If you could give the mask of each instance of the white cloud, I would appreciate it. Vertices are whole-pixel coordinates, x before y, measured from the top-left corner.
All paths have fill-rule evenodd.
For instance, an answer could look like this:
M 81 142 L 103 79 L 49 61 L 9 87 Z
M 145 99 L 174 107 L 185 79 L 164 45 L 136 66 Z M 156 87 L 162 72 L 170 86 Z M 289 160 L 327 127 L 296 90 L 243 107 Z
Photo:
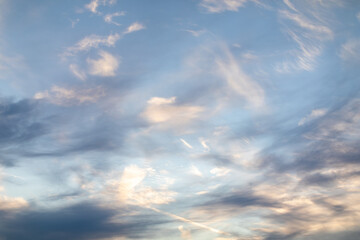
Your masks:
M 194 148 L 189 144 L 189 143 L 184 140 L 185 139 L 180 138 L 180 140 L 187 148 L 192 149 Z
M 201 172 L 196 166 L 192 165 L 190 169 L 190 174 L 197 176 L 202 177 L 203 175 Z
M 231 170 L 227 168 L 223 167 L 216 167 L 212 169 L 211 168 L 210 173 L 214 174 L 217 177 L 224 176 L 228 174 Z
M 89 3 L 90 4 L 85 5 L 85 9 L 86 8 L 92 12 L 95 13 L 97 12 L 97 8 L 99 5 L 99 0 L 94 0 Z
M 184 239 L 192 239 L 191 235 L 191 231 L 187 229 L 185 229 L 183 225 L 181 225 L 178 227 L 178 231 L 179 230 L 181 234 L 181 238 Z
M 359 12 L 356 17 L 357 17 L 357 18 L 360 22 L 360 12 Z
M 294 40 L 298 47 L 295 51 L 290 51 L 290 55 L 296 60 L 285 61 L 279 64 L 275 68 L 275 70 L 281 73 L 288 73 L 294 70 L 302 70 L 311 71 L 316 67 L 317 59 L 322 53 L 324 42 L 333 39 L 333 32 L 330 27 L 330 22 L 328 16 L 332 7 L 337 4 L 333 1 L 324 2 L 320 1 L 303 1 L 307 4 L 300 4 L 300 2 L 293 3 L 289 0 L 283 0 L 286 8 L 279 11 L 280 17 L 285 20 L 286 29 L 285 30 L 290 37 Z
M 360 40 L 359 38 L 357 39 L 351 39 L 349 40 L 341 46 L 341 49 L 340 56 L 343 60 L 351 62 L 353 61 L 355 62 L 359 62 L 360 60 Z
M 114 17 L 123 16 L 125 16 L 125 12 L 121 11 L 122 12 L 117 12 L 110 14 L 108 14 L 104 16 L 104 20 L 105 22 L 114 24 L 118 26 L 122 25 L 114 21 L 113 20 Z
M 188 29 L 184 31 L 191 33 L 194 37 L 198 37 L 205 33 L 207 31 L 203 30 L 188 30 Z
M 208 12 L 213 13 L 218 13 L 226 11 L 238 11 L 238 8 L 242 7 L 248 0 L 202 0 L 200 4 L 201 7 L 205 8 Z
M 218 67 L 218 72 L 220 76 L 224 78 L 231 89 L 241 96 L 252 106 L 256 108 L 263 107 L 265 103 L 264 102 L 264 91 L 259 84 L 258 84 L 249 76 L 244 72 L 228 49 L 228 48 L 224 47 L 223 50 L 225 57 L 222 58 L 218 57 L 215 60 Z
M 143 24 L 136 22 L 135 22 L 131 24 L 124 33 L 124 34 L 128 34 L 136 31 L 138 31 L 146 28 L 145 27 Z
M 86 78 L 86 73 L 84 71 L 80 70 L 78 66 L 75 64 L 70 64 L 69 67 L 70 71 L 78 78 L 79 78 L 79 79 L 84 81 Z
M 208 141 L 203 138 L 199 138 L 199 141 L 202 146 L 206 152 L 210 151 L 210 148 L 207 144 Z
M 150 122 L 156 124 L 160 124 L 163 126 L 172 127 L 183 126 L 188 124 L 195 120 L 199 117 L 200 113 L 204 111 L 203 107 L 183 104 L 181 105 L 175 103 L 176 99 L 175 97 L 167 98 L 153 97 L 147 102 L 147 106 L 145 110 L 141 115 Z
M 115 4 L 116 0 L 92 0 L 91 2 L 85 5 L 85 8 L 94 13 L 98 13 L 98 12 L 97 8 L 101 5 L 103 5 L 103 6 Z
M 320 38 L 320 39 L 327 38 L 332 38 L 333 34 L 332 30 L 328 27 L 320 24 L 320 22 L 316 22 L 312 21 L 304 15 L 296 11 L 296 13 L 292 13 L 288 11 L 284 10 L 285 11 L 280 11 L 282 17 L 286 18 L 292 21 L 297 25 L 302 28 L 307 30 L 318 34 L 313 35 L 313 37 Z
M 117 34 L 111 34 L 107 36 L 105 36 L 91 35 L 84 38 L 77 43 L 73 47 L 69 47 L 67 50 L 64 55 L 67 56 L 71 56 L 78 52 L 91 50 L 89 49 L 93 48 L 97 48 L 102 45 L 106 46 L 111 47 L 115 46 L 115 43 L 121 38 L 121 34 L 115 33 Z
M 125 168 L 121 177 L 120 181 L 116 184 L 118 187 L 118 199 L 121 203 L 138 205 L 148 207 L 153 204 L 167 204 L 173 201 L 176 194 L 175 192 L 167 190 L 166 188 L 159 189 L 157 190 L 143 184 L 144 179 L 154 171 L 153 169 L 146 169 L 140 168 L 135 165 L 130 165 Z
M 89 74 L 94 75 L 106 77 L 114 76 L 116 75 L 116 71 L 119 65 L 119 62 L 116 57 L 115 57 L 109 53 L 104 51 L 100 51 L 99 54 L 101 58 L 95 60 L 91 59 L 87 59 L 88 64 L 90 65 L 89 68 Z
M 347 104 L 337 111 L 330 114 L 326 118 L 322 119 L 316 130 L 305 135 L 306 138 L 319 140 L 320 139 L 326 139 L 330 141 L 334 144 L 334 150 L 341 149 L 341 147 L 344 143 L 346 139 L 352 139 L 360 135 L 360 121 L 359 123 L 360 116 L 360 99 L 355 98 L 347 103 Z M 341 138 L 342 140 L 338 142 L 337 138 Z
M 105 92 L 103 88 L 100 87 L 84 89 L 76 90 L 78 89 L 68 89 L 57 86 L 53 86 L 50 91 L 39 92 L 35 94 L 34 99 L 44 99 L 54 104 L 59 105 L 65 106 L 74 105 L 80 104 L 88 102 L 95 102 L 101 97 L 105 96 Z
M 324 116 L 327 112 L 327 109 L 314 109 L 309 115 L 301 119 L 298 123 L 299 126 L 301 126 L 308 122 L 320 117 Z

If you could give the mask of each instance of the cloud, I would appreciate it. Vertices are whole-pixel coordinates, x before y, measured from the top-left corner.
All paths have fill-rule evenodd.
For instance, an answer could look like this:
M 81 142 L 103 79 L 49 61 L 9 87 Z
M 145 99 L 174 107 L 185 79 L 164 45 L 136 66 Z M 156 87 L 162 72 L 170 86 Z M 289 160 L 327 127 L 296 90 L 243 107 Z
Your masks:
M 117 33 L 113 34 L 111 34 L 107 36 L 105 36 L 91 35 L 84 38 L 77 43 L 72 47 L 67 48 L 67 49 L 64 55 L 67 56 L 71 56 L 75 54 L 76 53 L 83 51 L 87 51 L 91 49 L 92 48 L 97 48 L 102 45 L 106 46 L 111 47 L 115 46 L 115 44 L 121 37 L 121 35 Z
M 226 11 L 238 11 L 238 8 L 242 7 L 248 0 L 202 0 L 200 4 L 201 7 L 205 8 L 208 12 L 213 13 L 218 13 Z
M 118 209 L 100 207 L 99 204 L 88 202 L 82 202 L 77 204 L 53 209 L 28 209 L 24 211 L 14 211 L 0 212 L 0 216 L 2 220 L 0 227 L 0 236 L 6 239 L 18 240 L 23 239 L 33 239 L 44 240 L 48 239 L 59 240 L 66 239 L 91 240 L 97 240 L 116 237 L 137 238 L 156 238 L 157 234 L 152 231 L 157 225 L 167 223 L 161 216 L 147 213 L 143 214 L 138 212 L 134 217 L 134 209 L 116 208 Z
M 264 91 L 259 84 L 258 84 L 249 76 L 245 73 L 226 46 L 223 49 L 224 54 L 223 58 L 218 56 L 215 60 L 218 68 L 218 73 L 228 84 L 230 89 L 234 91 L 245 99 L 251 106 L 255 108 L 259 108 L 264 107 L 265 101 L 265 96 Z
M 70 70 L 75 76 L 81 80 L 83 80 L 83 82 L 86 78 L 86 73 L 84 71 L 80 70 L 76 64 L 70 64 L 69 66 Z
M 122 12 L 117 12 L 110 14 L 108 14 L 104 16 L 104 21 L 108 23 L 114 24 L 118 26 L 122 25 L 114 21 L 113 20 L 114 17 L 123 16 L 125 16 L 125 12 L 121 11 Z
M 99 51 L 100 58 L 96 60 L 91 59 L 87 59 L 88 64 L 90 65 L 89 69 L 89 73 L 92 75 L 107 77 L 115 76 L 116 75 L 116 71 L 119 65 L 119 63 L 118 59 L 109 53 L 104 51 Z
M 20 197 L 9 197 L 1 194 L 4 190 L 4 187 L 0 185 L 0 212 L 3 211 L 9 210 L 13 210 L 22 209 L 28 207 L 28 202 L 24 199 Z M 3 170 L 0 167 L 0 180 L 2 180 L 3 175 L 1 170 Z M 1 237 L 1 233 L 0 235 Z
M 351 62 L 358 63 L 360 62 L 360 39 L 351 39 L 349 40 L 341 46 L 340 57 L 345 61 Z
M 201 172 L 196 166 L 192 165 L 190 169 L 190 174 L 197 176 L 202 177 L 203 175 Z
M 16 102 L 0 98 L 0 130 L 0 147 L 1 151 L 0 158 L 0 164 L 7 166 L 14 166 L 17 159 L 20 158 L 11 156 L 11 153 L 20 153 L 24 149 L 26 145 L 31 144 L 35 140 L 46 134 L 48 130 L 46 125 L 38 115 L 38 105 L 36 102 L 27 99 Z
M 199 37 L 200 36 L 206 32 L 206 30 L 185 30 L 185 31 L 190 33 L 195 37 Z
M 199 138 L 199 141 L 202 146 L 206 152 L 210 151 L 210 148 L 207 143 L 208 141 L 203 138 Z
M 181 225 L 178 227 L 178 231 L 179 230 L 181 234 L 181 238 L 184 239 L 192 239 L 191 235 L 191 231 L 187 229 L 185 229 L 183 225 Z
M 296 59 L 295 61 L 286 61 L 276 66 L 276 71 L 284 73 L 288 73 L 294 70 L 301 70 L 312 71 L 316 66 L 317 61 L 315 60 L 322 54 L 323 44 L 327 41 L 332 40 L 334 35 L 332 29 L 328 26 L 330 25 L 329 20 L 323 12 L 330 13 L 333 5 L 338 5 L 332 1 L 325 3 L 321 1 L 306 1 L 308 4 L 295 4 L 288 0 L 283 0 L 286 8 L 278 11 L 281 18 L 290 21 L 285 23 L 286 27 L 285 30 L 298 46 L 297 51 L 289 53 L 294 55 Z
M 105 91 L 102 87 L 98 87 L 85 89 L 68 89 L 57 86 L 53 86 L 50 91 L 47 90 L 43 92 L 39 92 L 34 95 L 34 99 L 41 100 L 39 99 L 44 99 L 54 104 L 64 106 L 76 105 L 85 103 L 89 102 L 92 103 L 97 101 L 101 97 L 105 96 Z
M 8 210 L 19 209 L 24 208 L 28 206 L 28 202 L 24 199 L 19 197 L 15 198 L 8 197 L 3 195 L 0 195 L 0 211 L 3 210 Z
M 143 24 L 136 22 L 135 22 L 131 24 L 124 33 L 124 34 L 128 34 L 136 31 L 138 31 L 146 28 L 145 27 Z
M 360 133 L 360 125 L 358 121 L 360 117 L 359 111 L 360 109 L 360 99 L 356 98 L 350 100 L 339 109 L 335 112 L 329 113 L 328 117 L 323 119 L 314 130 L 305 134 L 306 138 L 317 140 L 331 140 L 329 143 L 339 140 L 342 141 L 347 139 L 352 140 L 357 140 L 352 137 L 359 133 Z M 340 149 L 337 146 L 334 150 Z
M 224 167 L 217 167 L 212 169 L 211 168 L 210 173 L 211 173 L 215 175 L 217 177 L 224 176 L 228 174 L 228 173 L 232 170 Z
M 180 140 L 187 148 L 192 149 L 194 148 L 189 144 L 189 143 L 184 140 L 185 139 L 180 138 Z
M 85 5 L 85 8 L 94 13 L 98 13 L 98 12 L 97 8 L 102 5 L 104 6 L 108 5 L 112 5 L 115 4 L 116 0 L 92 0 L 91 2 Z
M 309 115 L 301 119 L 298 123 L 299 126 L 301 126 L 308 122 L 323 116 L 327 113 L 327 109 L 314 109 Z
M 110 188 L 114 190 L 109 192 L 111 195 L 112 191 L 117 191 L 117 199 L 120 204 L 127 204 L 140 206 L 145 207 L 149 207 L 154 204 L 157 205 L 167 204 L 174 201 L 174 197 L 176 196 L 176 193 L 167 189 L 168 185 L 163 185 L 161 188 L 155 189 L 149 186 L 146 186 L 143 182 L 146 177 L 154 173 L 154 169 L 148 168 L 149 169 L 140 168 L 135 165 L 130 165 L 125 168 L 119 181 L 112 182 Z M 167 180 L 160 175 L 156 175 L 160 178 Z
M 193 121 L 199 118 L 201 113 L 205 110 L 203 107 L 185 104 L 176 104 L 176 97 L 166 98 L 154 97 L 147 101 L 147 106 L 145 110 L 142 115 L 145 119 L 151 123 L 166 127 L 174 127 L 188 125 Z

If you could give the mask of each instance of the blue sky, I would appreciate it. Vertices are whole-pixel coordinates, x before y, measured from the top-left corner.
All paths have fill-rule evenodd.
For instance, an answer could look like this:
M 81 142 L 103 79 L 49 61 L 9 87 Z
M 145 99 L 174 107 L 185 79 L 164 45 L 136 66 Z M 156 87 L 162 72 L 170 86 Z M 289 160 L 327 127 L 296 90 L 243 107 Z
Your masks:
M 253 0 L 73 0 L 53 1 L 0 0 L 0 240 L 37 239 L 123 240 L 136 239 L 276 240 L 339 239 L 355 240 L 360 238 L 360 78 L 360 2 L 353 0 L 291 0 L 275 1 Z

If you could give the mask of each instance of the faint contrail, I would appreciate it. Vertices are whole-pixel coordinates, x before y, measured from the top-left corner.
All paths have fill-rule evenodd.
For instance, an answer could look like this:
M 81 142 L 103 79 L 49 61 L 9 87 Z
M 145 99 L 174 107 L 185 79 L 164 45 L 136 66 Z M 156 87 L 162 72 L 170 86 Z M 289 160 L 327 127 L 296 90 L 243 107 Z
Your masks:
M 163 211 L 153 207 L 146 207 L 154 211 L 168 216 L 181 221 L 189 223 L 193 225 L 201 228 L 206 229 L 215 233 L 226 235 L 231 235 L 231 234 L 217 229 L 213 228 L 197 222 L 192 221 L 188 219 L 178 216 L 174 214 Z

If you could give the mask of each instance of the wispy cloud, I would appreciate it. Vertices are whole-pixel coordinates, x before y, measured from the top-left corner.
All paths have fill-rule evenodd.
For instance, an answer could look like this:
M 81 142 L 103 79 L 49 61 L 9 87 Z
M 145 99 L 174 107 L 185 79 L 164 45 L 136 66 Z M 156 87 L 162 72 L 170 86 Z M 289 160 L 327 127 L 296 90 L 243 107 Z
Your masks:
M 231 53 L 227 47 L 223 47 L 223 51 L 224 57 L 218 57 L 215 59 L 218 69 L 218 74 L 226 81 L 229 86 L 229 88 L 241 96 L 253 107 L 257 108 L 264 107 L 265 103 L 265 95 L 264 91 L 260 85 L 253 80 L 250 76 L 245 73 L 239 64 Z
M 279 72 L 285 72 L 287 73 L 293 70 L 301 70 L 312 71 L 316 66 L 316 59 L 321 55 L 323 47 L 323 43 L 332 39 L 334 34 L 330 26 L 328 17 L 322 13 L 323 11 L 330 12 L 332 7 L 332 0 L 327 4 L 323 4 L 322 1 L 315 1 L 308 4 L 312 6 L 311 9 L 298 6 L 289 0 L 283 0 L 286 8 L 282 10 L 279 10 L 279 16 L 291 22 L 289 23 L 285 23 L 286 27 L 285 30 L 289 36 L 293 39 L 298 46 L 298 50 L 295 53 L 296 61 L 286 61 L 276 66 L 276 70 Z M 293 23 L 295 26 L 291 26 Z M 302 6 L 304 5 L 298 4 Z
M 208 12 L 213 13 L 218 13 L 226 11 L 236 11 L 245 4 L 248 0 L 202 0 L 200 4 L 201 7 L 205 8 Z
M 227 174 L 232 170 L 224 167 L 217 167 L 212 169 L 211 168 L 210 173 L 211 173 L 215 175 L 217 177 L 219 177 L 227 175 Z
M 184 239 L 192 239 L 191 236 L 191 231 L 187 229 L 185 229 L 183 225 L 181 225 L 178 227 L 178 231 L 179 230 L 181 234 L 181 238 Z
M 145 26 L 142 24 L 138 22 L 135 22 L 133 23 L 128 27 L 124 33 L 125 34 L 127 34 L 138 31 L 145 29 Z
M 119 12 L 117 12 L 110 14 L 106 14 L 104 17 L 104 21 L 108 23 L 114 24 L 118 26 L 122 25 L 121 24 L 117 22 L 116 22 L 112 19 L 115 17 L 121 16 L 125 16 L 125 12 L 123 11 Z
M 203 175 L 201 172 L 196 166 L 192 165 L 190 169 L 190 174 L 197 176 L 202 177 Z
M 206 152 L 211 150 L 210 149 L 210 148 L 207 143 L 208 141 L 207 140 L 203 138 L 199 138 L 199 141 L 202 146 Z
M 109 53 L 104 51 L 99 51 L 100 58 L 98 59 L 87 59 L 87 61 L 89 65 L 89 74 L 94 75 L 106 77 L 114 76 L 116 75 L 116 71 L 119 65 L 119 60 L 115 57 Z
M 34 99 L 44 99 L 54 104 L 59 105 L 68 106 L 72 105 L 76 105 L 89 102 L 95 102 L 101 97 L 105 96 L 105 90 L 101 87 L 82 89 L 68 89 L 61 87 L 57 86 L 53 86 L 49 92 L 48 90 L 41 92 L 39 92 L 34 95 Z
M 121 38 L 121 35 L 117 33 L 113 34 L 111 34 L 107 36 L 105 36 L 91 35 L 84 38 L 77 43 L 72 47 L 67 48 L 66 53 L 65 51 L 65 56 L 71 56 L 75 54 L 76 53 L 83 51 L 87 51 L 91 49 L 92 48 L 97 48 L 100 46 L 106 46 L 111 47 L 115 46 L 116 42 Z
M 158 124 L 159 126 L 166 127 L 178 127 L 186 125 L 199 118 L 201 113 L 204 111 L 204 107 L 185 104 L 176 104 L 176 97 L 166 98 L 154 97 L 147 101 L 147 106 L 145 110 L 141 115 L 150 122 L 154 124 Z
M 207 31 L 205 30 L 192 30 L 186 29 L 188 30 L 183 30 L 187 32 L 188 32 L 194 36 L 194 37 L 198 37 L 202 35 Z
M 94 13 L 98 13 L 98 10 L 97 10 L 99 6 L 101 6 L 112 5 L 116 3 L 116 0 L 92 0 L 91 2 L 85 5 L 85 8 Z
M 171 202 L 175 201 L 176 192 L 171 191 L 166 188 L 169 186 L 163 186 L 160 188 L 155 189 L 143 183 L 144 179 L 148 176 L 154 173 L 155 170 L 150 168 L 140 168 L 135 165 L 130 165 L 125 168 L 119 181 L 112 182 L 111 184 L 114 189 L 117 193 L 117 200 L 122 204 L 127 204 L 136 205 L 144 207 L 151 207 L 151 205 L 158 205 L 167 204 Z
M 341 46 L 340 57 L 344 60 L 348 62 L 359 63 L 360 61 L 360 39 L 350 39 Z
M 180 140 L 187 148 L 192 149 L 194 148 L 188 143 L 188 142 L 181 138 L 180 139 Z
M 86 73 L 84 71 L 80 70 L 78 66 L 75 64 L 70 64 L 69 67 L 70 71 L 78 78 L 79 78 L 79 79 L 84 81 L 86 78 Z
M 327 109 L 314 109 L 309 115 L 301 119 L 298 123 L 299 126 L 301 126 L 308 122 L 320 117 L 324 116 L 327 112 Z

